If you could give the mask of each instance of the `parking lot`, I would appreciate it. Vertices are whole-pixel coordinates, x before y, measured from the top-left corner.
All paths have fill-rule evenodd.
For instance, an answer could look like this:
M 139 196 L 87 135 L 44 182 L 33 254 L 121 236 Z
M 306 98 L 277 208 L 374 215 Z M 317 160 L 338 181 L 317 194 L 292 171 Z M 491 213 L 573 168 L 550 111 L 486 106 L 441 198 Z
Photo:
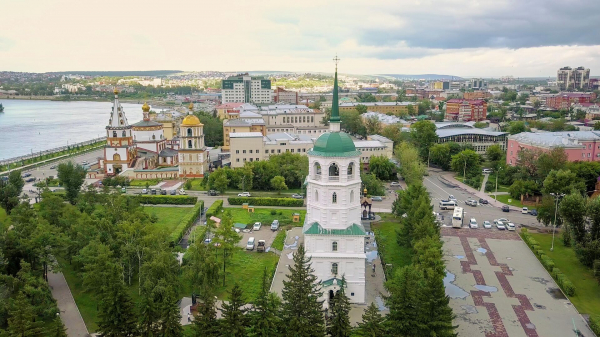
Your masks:
M 487 337 L 514 336 L 575 336 L 574 326 L 580 331 L 582 336 L 594 336 L 583 319 L 530 250 L 514 231 L 481 228 L 475 229 L 442 227 L 442 232 L 444 244 L 443 248 L 447 271 L 445 280 L 446 292 L 450 298 L 450 304 L 456 316 L 454 323 L 458 325 L 458 336 L 483 336 Z
M 274 240 L 277 234 L 277 231 L 271 231 L 270 227 L 270 223 L 268 224 L 262 224 L 260 231 L 253 231 L 251 230 L 247 232 L 241 232 L 242 238 L 238 244 L 239 247 L 246 248 L 246 244 L 247 244 L 250 237 L 255 237 L 255 246 L 254 251 L 256 251 L 256 247 L 259 240 L 265 240 L 265 246 L 270 247 Z

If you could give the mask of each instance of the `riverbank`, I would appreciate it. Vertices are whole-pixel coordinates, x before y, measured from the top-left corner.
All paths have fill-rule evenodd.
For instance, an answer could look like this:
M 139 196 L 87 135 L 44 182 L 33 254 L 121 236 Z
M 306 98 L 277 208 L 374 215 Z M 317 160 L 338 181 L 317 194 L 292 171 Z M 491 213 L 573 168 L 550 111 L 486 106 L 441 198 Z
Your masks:
M 68 99 L 60 98 L 64 96 L 31 96 L 9 95 L 4 95 L 0 94 L 0 99 L 13 100 L 25 100 L 42 101 L 65 102 L 111 102 L 115 97 L 104 97 L 72 96 Z M 120 97 L 119 101 L 123 103 L 142 104 L 146 102 L 151 105 L 156 105 L 156 108 L 165 109 L 174 107 L 168 104 L 161 100 L 153 99 L 134 98 Z

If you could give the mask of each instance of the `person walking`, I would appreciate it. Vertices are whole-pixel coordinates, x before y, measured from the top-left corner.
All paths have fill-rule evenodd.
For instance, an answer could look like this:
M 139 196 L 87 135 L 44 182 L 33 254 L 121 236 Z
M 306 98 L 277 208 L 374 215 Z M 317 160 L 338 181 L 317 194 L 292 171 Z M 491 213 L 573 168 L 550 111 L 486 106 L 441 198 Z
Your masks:
M 375 275 L 376 272 L 376 265 L 374 261 L 372 265 L 372 270 Z

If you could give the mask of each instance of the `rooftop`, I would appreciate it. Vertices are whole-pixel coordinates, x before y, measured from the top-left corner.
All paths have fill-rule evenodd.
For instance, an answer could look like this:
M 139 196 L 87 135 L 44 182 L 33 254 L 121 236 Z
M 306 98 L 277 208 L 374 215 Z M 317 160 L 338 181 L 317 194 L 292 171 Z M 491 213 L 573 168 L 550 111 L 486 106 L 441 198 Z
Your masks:
M 338 106 L 343 107 L 354 107 L 357 105 L 363 105 L 368 107 L 379 106 L 402 106 L 415 105 L 418 103 L 414 102 L 357 102 L 355 103 L 342 103 Z
M 304 225 L 303 232 L 306 235 L 337 235 L 352 236 L 354 235 L 359 236 L 363 236 L 366 234 L 365 230 L 363 226 L 359 224 L 353 224 L 345 229 L 324 229 L 317 221 L 312 223 L 307 223 Z
M 229 134 L 230 138 L 258 138 L 263 137 L 262 133 L 260 132 L 234 132 L 236 133 L 231 133 Z
M 528 132 L 521 133 L 509 136 L 509 139 L 514 140 L 522 144 L 535 146 L 552 148 L 553 147 L 564 147 L 579 148 L 583 146 L 580 142 L 595 141 L 600 141 L 600 132 L 594 131 L 571 131 L 567 132 L 540 132 L 536 133 Z
M 436 133 L 440 138 L 461 135 L 478 135 L 499 136 L 506 135 L 506 132 L 498 132 L 475 128 L 450 128 L 448 129 L 436 129 Z

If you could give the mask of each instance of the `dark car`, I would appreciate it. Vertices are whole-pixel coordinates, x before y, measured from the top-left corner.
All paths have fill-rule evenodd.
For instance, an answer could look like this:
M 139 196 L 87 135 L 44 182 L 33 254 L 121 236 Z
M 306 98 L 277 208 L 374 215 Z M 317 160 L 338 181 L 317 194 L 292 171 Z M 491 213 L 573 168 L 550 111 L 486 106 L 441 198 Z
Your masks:
M 33 177 L 27 179 L 24 181 L 29 182 L 33 182 L 37 179 Z
M 209 190 L 208 193 L 209 196 L 216 196 L 218 195 L 217 191 L 213 190 Z
M 152 189 L 151 191 L 151 195 L 156 195 L 157 193 L 156 189 Z
M 26 173 L 21 176 L 24 178 L 29 177 L 33 174 L 29 173 Z
M 170 190 L 170 195 L 176 195 L 177 194 L 176 190 Z
M 488 201 L 484 199 L 480 198 L 479 201 L 480 204 L 488 204 Z
M 533 209 L 529 211 L 529 214 L 535 216 L 539 215 L 538 214 L 537 210 L 535 209 Z
M 510 210 L 509 206 L 505 205 L 503 206 L 502 207 L 502 211 L 505 212 L 509 212 Z
M 161 190 L 160 193 L 162 195 L 167 195 L 167 191 L 165 190 Z

